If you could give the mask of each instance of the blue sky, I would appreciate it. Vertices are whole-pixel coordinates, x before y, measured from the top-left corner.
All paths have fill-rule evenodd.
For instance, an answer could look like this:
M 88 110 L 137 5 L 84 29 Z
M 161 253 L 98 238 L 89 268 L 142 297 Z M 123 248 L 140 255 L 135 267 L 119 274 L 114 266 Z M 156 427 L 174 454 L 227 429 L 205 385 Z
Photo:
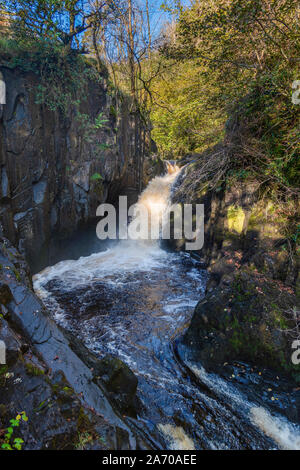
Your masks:
M 172 19 L 170 14 L 168 12 L 164 11 L 160 8 L 163 3 L 171 5 L 175 3 L 171 0 L 148 0 L 149 4 L 149 8 L 151 20 L 152 34 L 153 38 L 158 35 L 160 31 L 164 24 Z M 145 0 L 137 0 L 137 2 L 141 8 L 145 8 L 146 3 Z M 190 0 L 181 0 L 182 5 L 185 6 L 190 4 Z

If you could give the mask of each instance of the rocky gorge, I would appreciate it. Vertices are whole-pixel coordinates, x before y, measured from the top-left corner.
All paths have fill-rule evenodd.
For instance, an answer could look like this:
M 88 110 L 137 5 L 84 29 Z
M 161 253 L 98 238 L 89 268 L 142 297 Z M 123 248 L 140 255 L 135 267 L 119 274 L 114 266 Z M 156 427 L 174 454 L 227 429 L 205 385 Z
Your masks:
M 142 197 L 169 207 L 169 192 L 173 202 L 203 203 L 205 208 L 205 242 L 202 251 L 190 254 L 183 252 L 184 240 L 174 240 L 165 252 L 158 243 L 132 245 L 128 243 L 84 253 L 84 257 L 68 261 L 66 254 L 58 257 L 55 248 L 57 241 L 67 239 L 94 221 L 96 208 L 101 202 L 112 201 L 120 194 L 129 194 L 134 201 L 151 177 L 162 173 L 164 163 L 149 156 L 150 138 L 139 115 L 130 111 L 130 102 L 124 99 L 116 103 L 104 81 L 101 86 L 90 83 L 79 108 L 71 109 L 68 119 L 36 102 L 34 89 L 38 84 L 34 75 L 2 67 L 2 72 L 7 84 L 7 104 L 1 107 L 1 155 L 0 338 L 7 346 L 7 364 L 0 368 L 1 403 L 0 408 L 1 429 L 5 429 L 16 416 L 20 422 L 18 429 L 26 449 L 189 449 L 233 448 L 246 449 L 298 448 L 299 442 L 296 425 L 299 421 L 299 366 L 291 363 L 292 341 L 298 338 L 299 263 L 294 250 L 282 229 L 288 220 L 272 199 L 261 197 L 260 183 L 254 180 L 243 182 L 232 176 L 212 187 L 208 186 L 219 170 L 215 165 L 224 157 L 223 146 L 181 161 L 183 168 L 170 175 L 159 176 L 146 187 Z M 90 115 L 93 124 L 100 114 L 100 126 L 81 130 L 83 116 Z M 288 439 L 282 438 L 281 429 L 288 429 Z M 279 420 L 286 416 L 291 422 Z
M 265 195 L 260 181 L 256 180 L 242 182 L 235 176 L 229 174 L 217 187 L 211 188 L 208 174 L 213 179 L 218 170 L 215 166 L 218 157 L 220 169 L 225 152 L 232 152 L 232 136 L 228 132 L 229 143 L 218 146 L 200 157 L 191 156 L 173 192 L 173 202 L 180 203 L 204 204 L 205 212 L 205 240 L 203 249 L 196 253 L 200 258 L 203 266 L 207 267 L 209 274 L 209 280 L 206 287 L 206 296 L 197 305 L 190 325 L 183 338 L 183 343 L 190 350 L 190 357 L 204 365 L 209 369 L 220 371 L 228 361 L 241 360 L 263 367 L 269 367 L 291 378 L 295 384 L 299 383 L 299 364 L 293 364 L 291 359 L 299 337 L 299 254 L 296 247 L 286 236 L 285 228 L 289 223 L 289 214 L 299 213 L 299 202 L 297 198 L 289 200 L 290 207 L 283 211 L 281 203 Z M 172 249 L 181 250 L 184 245 L 185 239 L 172 241 Z

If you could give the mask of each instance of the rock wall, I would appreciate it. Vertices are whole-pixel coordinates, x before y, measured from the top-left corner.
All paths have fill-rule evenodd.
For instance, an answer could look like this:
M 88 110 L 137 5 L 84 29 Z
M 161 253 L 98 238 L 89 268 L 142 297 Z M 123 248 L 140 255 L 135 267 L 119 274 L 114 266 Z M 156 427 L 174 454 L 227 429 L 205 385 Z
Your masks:
M 126 191 L 137 194 L 143 185 L 143 163 L 147 148 L 148 135 L 139 116 L 130 112 L 129 105 L 125 98 L 118 105 L 109 93 L 105 84 L 101 85 L 90 82 L 87 87 L 85 100 L 80 105 L 79 112 L 75 108 L 70 110 L 68 119 L 62 117 L 58 111 L 51 111 L 45 106 L 36 103 L 36 91 L 39 81 L 36 75 L 18 70 L 1 67 L 6 85 L 6 105 L 0 105 L 0 221 L 2 235 L 8 238 L 29 261 L 34 270 L 48 265 L 49 247 L 54 234 L 65 237 L 71 234 L 81 225 L 85 224 L 95 216 L 97 206 L 104 201 Z M 106 121 L 102 127 L 93 132 L 92 137 L 85 129 L 84 116 L 88 116 L 92 122 L 100 113 Z M 98 172 L 103 179 L 94 180 L 91 176 Z

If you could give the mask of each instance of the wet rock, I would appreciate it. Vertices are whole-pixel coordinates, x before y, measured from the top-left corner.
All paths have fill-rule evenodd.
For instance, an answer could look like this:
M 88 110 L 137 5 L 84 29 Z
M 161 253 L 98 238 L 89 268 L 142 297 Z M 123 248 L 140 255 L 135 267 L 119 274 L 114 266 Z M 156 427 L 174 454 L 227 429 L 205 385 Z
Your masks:
M 0 379 L 1 402 L 0 407 L 0 427 L 5 429 L 9 425 L 9 421 L 25 411 L 27 420 L 21 419 L 19 428 L 14 436 L 22 438 L 24 442 L 23 449 L 28 450 L 39 450 L 43 449 L 68 450 L 93 448 L 98 449 L 113 448 L 114 444 L 116 429 L 108 423 L 99 415 L 83 406 L 80 397 L 76 395 L 62 372 L 58 371 L 52 375 L 48 374 L 44 366 L 34 355 L 31 351 L 13 365 L 8 367 Z M 123 447 L 129 449 L 128 436 L 124 431 L 123 440 Z
M 231 179 L 228 174 L 227 181 L 212 189 L 207 189 L 210 184 L 209 170 L 210 158 L 216 149 L 206 151 L 185 169 L 173 194 L 173 202 L 204 204 L 205 210 L 204 245 L 198 254 L 206 264 L 210 276 L 206 289 L 206 296 L 197 306 L 190 326 L 187 331 L 184 340 L 194 358 L 210 368 L 218 371 L 225 361 L 242 360 L 272 368 L 288 375 L 293 380 L 300 380 L 299 366 L 293 365 L 291 360 L 292 350 L 291 346 L 295 333 L 296 324 L 292 312 L 299 310 L 299 299 L 296 294 L 299 265 L 299 257 L 289 249 L 283 228 L 290 222 L 282 213 L 279 204 L 269 199 L 260 197 L 258 181 Z M 178 249 L 184 249 L 185 240 L 181 240 Z
M 138 379 L 126 364 L 119 359 L 115 357 L 108 355 L 100 359 L 93 353 L 76 337 L 70 332 L 64 329 L 64 335 L 68 338 L 70 347 L 83 362 L 88 366 L 92 373 L 95 381 L 103 388 L 103 386 L 110 399 L 115 403 L 122 414 L 128 414 L 131 416 L 136 416 L 136 391 L 138 383 Z
M 300 381 L 300 366 L 295 365 L 291 362 L 293 334 L 296 322 L 289 313 L 297 308 L 298 302 L 292 290 L 278 281 L 271 280 L 258 272 L 248 268 L 244 268 L 221 282 L 217 288 L 213 288 L 197 305 L 190 325 L 184 337 L 184 344 L 188 345 L 195 360 L 199 361 L 206 367 L 213 370 L 222 369 L 223 362 L 235 360 L 241 360 L 273 369 L 290 376 L 295 381 Z
M 155 154 L 150 157 L 150 158 L 146 159 L 144 167 L 145 177 L 145 185 L 147 185 L 149 181 L 153 178 L 158 175 L 163 175 L 166 171 L 165 164 L 163 160 L 156 154 Z
M 45 181 L 39 181 L 39 182 L 34 184 L 33 187 L 33 197 L 34 203 L 38 205 L 43 203 L 45 199 L 47 188 L 47 182 Z
M 101 378 L 114 401 L 118 404 L 122 413 L 127 413 L 131 414 L 134 409 L 134 402 L 138 381 L 136 377 L 126 364 L 116 357 L 106 356 L 97 363 L 95 370 L 96 375 Z
M 6 365 L 10 366 L 16 363 L 20 356 L 22 352 L 26 351 L 26 345 L 22 343 L 15 332 L 10 328 L 5 320 L 0 318 L 0 340 L 4 342 L 5 346 L 6 356 Z

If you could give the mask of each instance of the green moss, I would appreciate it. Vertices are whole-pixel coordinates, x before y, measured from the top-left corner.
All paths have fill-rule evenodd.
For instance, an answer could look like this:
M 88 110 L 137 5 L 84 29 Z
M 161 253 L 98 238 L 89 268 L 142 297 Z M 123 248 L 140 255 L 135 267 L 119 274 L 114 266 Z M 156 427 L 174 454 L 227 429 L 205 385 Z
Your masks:
M 278 343 L 274 341 L 273 332 L 290 328 L 290 326 L 285 316 L 284 312 L 288 304 L 286 296 L 278 301 L 278 292 L 276 288 L 272 283 L 259 283 L 261 293 L 257 291 L 257 278 L 249 278 L 244 270 L 237 275 L 232 283 L 228 296 L 222 298 L 222 309 L 230 312 L 225 314 L 221 310 L 219 317 L 222 318 L 223 328 L 219 322 L 218 331 L 222 330 L 225 334 L 230 347 L 227 352 L 227 358 L 236 357 L 248 361 L 254 361 L 258 364 L 267 365 L 275 370 L 280 370 L 285 372 L 296 380 L 300 381 L 300 367 L 292 364 L 289 356 L 290 350 L 284 346 L 284 338 L 280 334 L 281 342 L 281 351 L 278 350 Z M 210 331 L 213 329 L 211 324 Z M 248 274 L 253 271 L 249 270 Z M 263 279 L 259 277 L 260 281 Z
M 8 366 L 6 365 L 2 365 L 0 368 L 0 376 L 2 376 L 6 374 L 8 370 Z
M 74 444 L 74 448 L 80 450 L 84 450 L 87 444 L 91 443 L 96 440 L 104 446 L 106 442 L 105 438 L 99 435 L 95 428 L 93 424 L 85 412 L 84 408 L 81 407 L 78 414 L 77 423 L 77 438 Z
M 94 181 L 94 191 L 99 198 L 101 199 L 103 195 L 103 182 L 100 180 L 96 180 L 98 181 Z
M 241 280 L 239 275 L 237 275 L 234 282 L 233 283 L 232 288 L 233 286 L 233 293 L 234 299 L 238 301 L 239 302 L 249 302 L 250 298 L 256 295 L 255 289 L 254 285 L 250 284 L 245 285 Z
M 110 114 L 116 118 L 117 116 L 117 112 L 115 106 L 111 105 L 110 108 Z
M 276 205 L 271 201 L 262 200 L 253 207 L 248 223 L 247 230 L 255 230 L 262 234 L 265 237 L 276 238 L 280 238 L 283 234 L 284 229 L 288 224 L 288 219 L 284 216 L 280 210 L 280 206 Z
M 207 183 L 199 189 L 196 194 L 196 196 L 200 199 L 202 198 L 207 194 L 208 190 L 208 183 Z
M 20 274 L 16 268 L 13 268 L 13 271 L 15 275 L 17 281 L 21 282 L 22 279 Z
M 234 231 L 238 233 L 239 234 L 241 234 L 243 230 L 245 217 L 245 214 L 243 210 L 240 206 L 236 206 L 232 205 L 228 207 L 227 214 L 227 220 L 228 228 L 230 231 Z
M 252 315 L 246 317 L 246 321 L 252 324 L 254 324 L 258 322 L 258 320 L 256 316 L 253 315 L 251 316 Z
M 55 384 L 51 384 L 53 383 L 47 378 L 46 379 L 47 381 L 51 387 L 53 394 L 56 394 L 59 390 L 60 389 L 59 385 Z
M 279 359 L 281 367 L 285 370 L 285 372 L 293 377 L 296 383 L 300 384 L 300 364 L 296 365 L 292 364 L 291 360 L 287 360 L 282 350 L 279 353 Z
M 239 353 L 243 345 L 243 339 L 244 341 L 243 334 L 242 335 L 241 331 L 234 331 L 232 336 L 229 341 L 233 348 L 236 353 Z
M 89 428 L 91 427 L 91 423 L 83 408 L 84 407 L 81 407 L 78 414 L 77 424 L 77 428 L 79 432 L 83 432 Z
M 282 310 L 278 305 L 273 302 L 270 305 L 270 310 L 272 314 L 273 320 L 273 325 L 280 328 L 281 330 L 288 329 L 288 327 L 287 320 L 283 314 Z
M 80 450 L 84 450 L 89 443 L 93 441 L 93 437 L 90 433 L 86 432 L 82 432 L 84 433 L 78 433 L 78 442 L 74 444 L 75 449 Z
M 3 404 L 0 404 L 0 418 L 4 418 L 6 416 L 7 412 L 7 406 Z
M 8 366 L 6 365 L 2 365 L 0 368 L 0 387 L 3 387 L 5 385 L 6 381 L 6 375 L 8 371 Z

